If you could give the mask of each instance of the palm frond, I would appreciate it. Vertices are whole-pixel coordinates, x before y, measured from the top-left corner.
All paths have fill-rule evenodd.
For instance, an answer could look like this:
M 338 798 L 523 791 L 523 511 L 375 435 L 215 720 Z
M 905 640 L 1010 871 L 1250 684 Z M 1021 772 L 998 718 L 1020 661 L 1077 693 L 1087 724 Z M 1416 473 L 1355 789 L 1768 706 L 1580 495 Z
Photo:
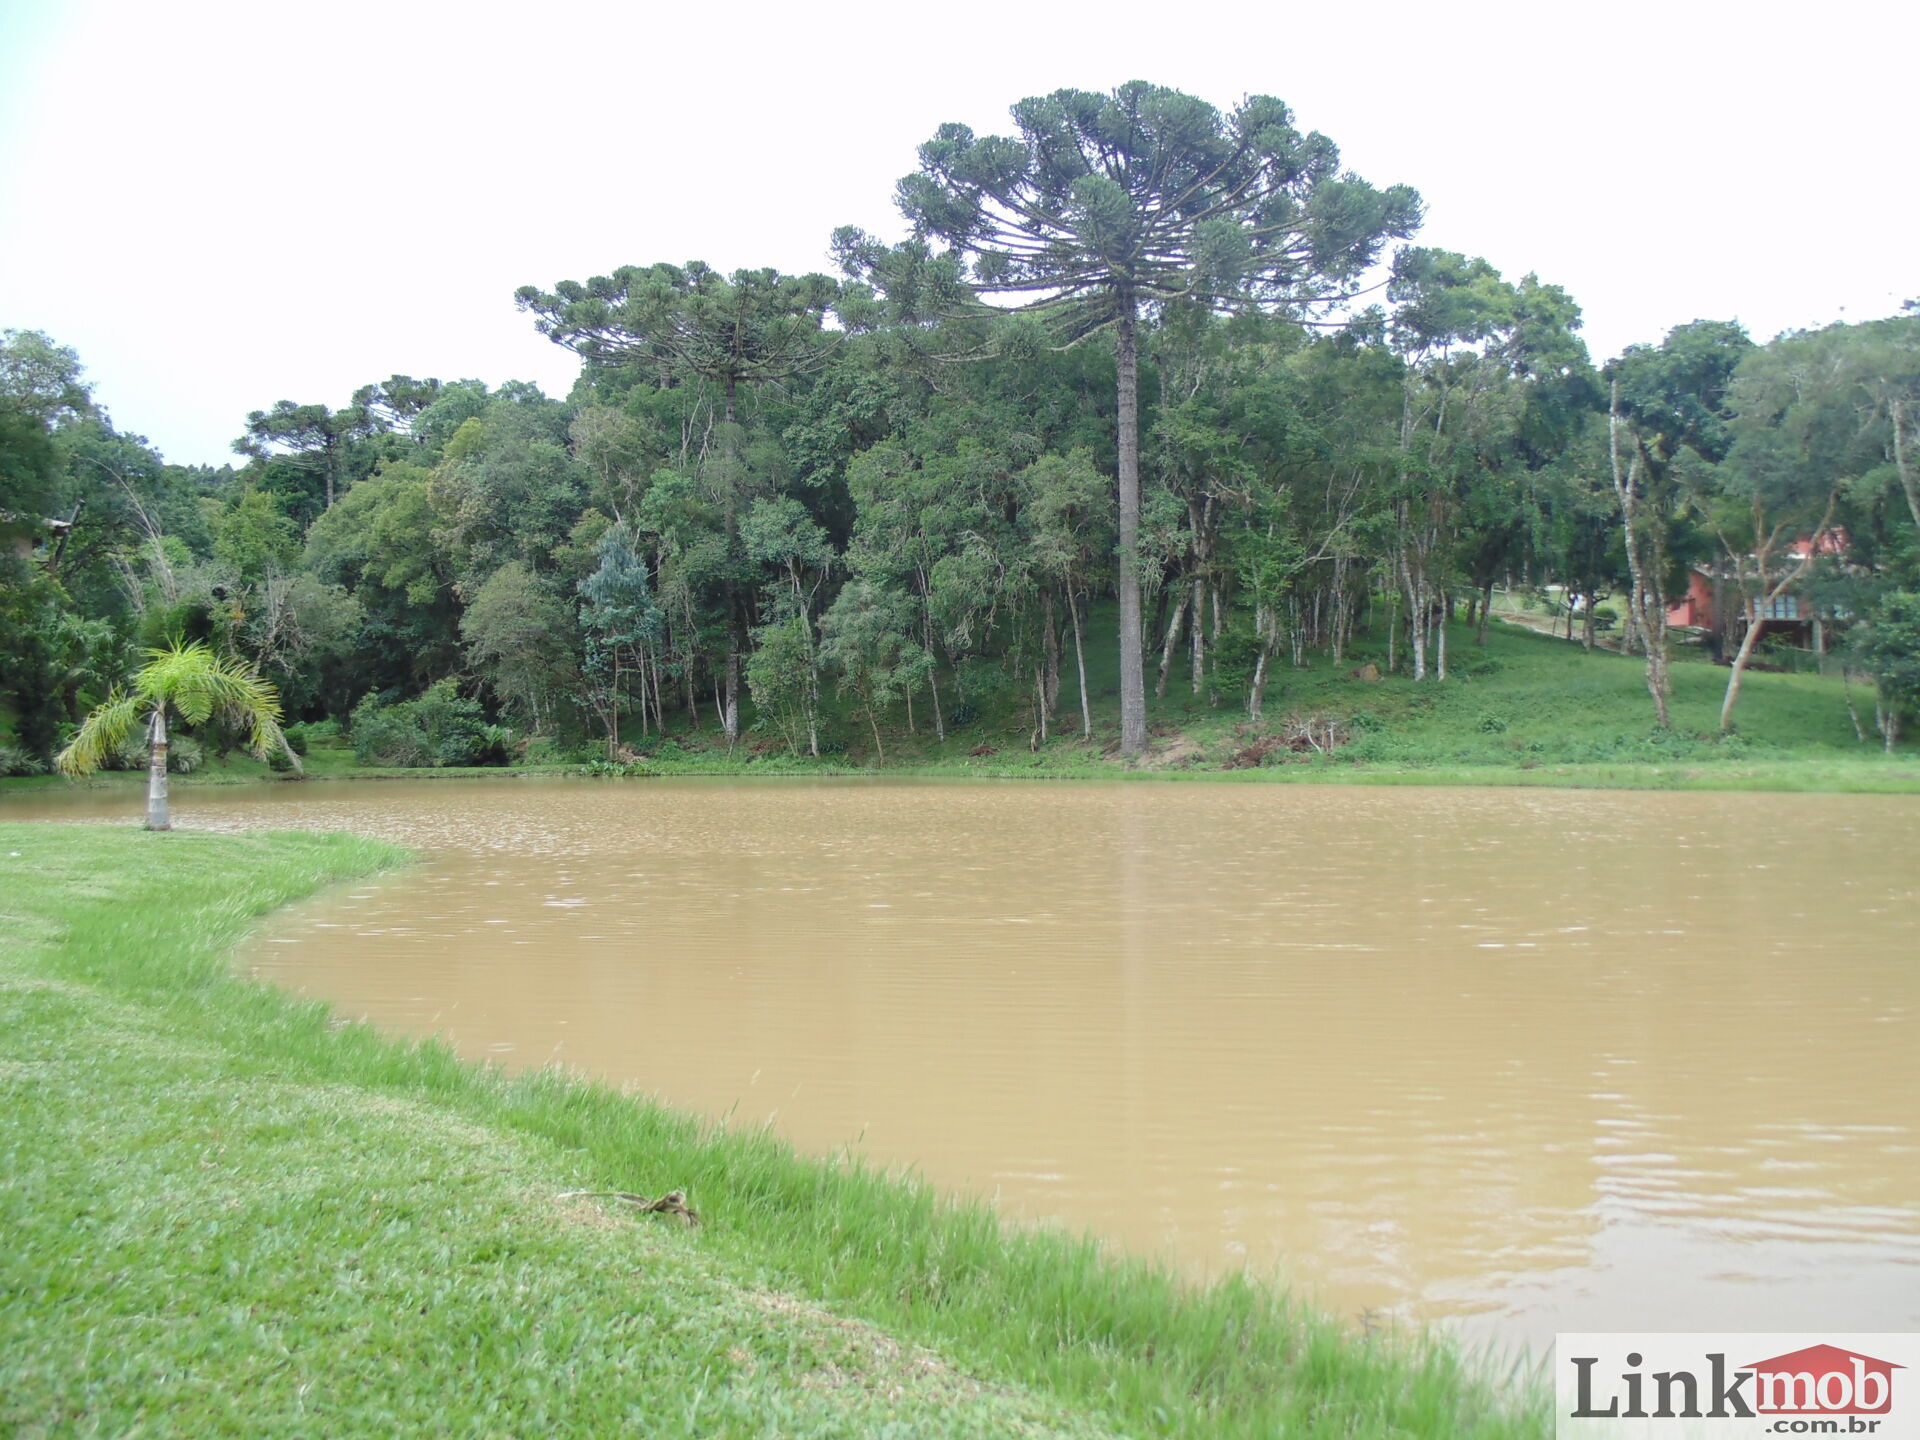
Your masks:
M 129 692 L 116 691 L 87 717 L 71 741 L 54 759 L 59 772 L 73 778 L 82 777 L 96 770 L 125 743 L 138 721 L 148 698 L 137 689 Z
M 264 761 L 275 749 L 287 755 L 297 771 L 300 767 L 281 729 L 282 710 L 273 685 L 238 658 L 218 655 L 206 643 L 175 641 L 167 647 L 148 649 L 149 661 L 134 678 L 132 691 L 123 699 L 116 698 L 90 716 L 61 760 L 62 770 L 67 768 L 64 757 L 71 752 L 86 767 L 69 772 L 79 774 L 98 766 L 110 750 L 123 742 L 142 704 L 150 708 L 170 707 L 186 724 L 199 726 L 217 714 L 225 721 L 248 732 L 250 753 Z M 96 743 L 89 731 L 119 703 L 127 709 L 111 739 Z

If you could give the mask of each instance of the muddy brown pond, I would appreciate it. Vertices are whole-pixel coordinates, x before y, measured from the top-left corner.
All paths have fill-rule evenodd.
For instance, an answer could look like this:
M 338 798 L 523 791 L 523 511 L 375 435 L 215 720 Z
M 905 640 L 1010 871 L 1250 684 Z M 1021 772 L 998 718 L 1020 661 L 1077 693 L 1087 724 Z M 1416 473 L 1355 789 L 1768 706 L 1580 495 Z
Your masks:
M 182 826 L 348 828 L 417 846 L 424 863 L 279 917 L 242 958 L 255 973 L 401 1031 L 445 1034 L 466 1054 L 523 1066 L 560 1061 L 707 1114 L 771 1122 L 809 1151 L 843 1147 L 993 1196 L 1011 1218 L 1081 1227 L 1204 1274 L 1250 1266 L 1345 1314 L 1435 1320 L 1476 1341 L 1543 1346 L 1556 1330 L 1920 1330 L 1920 803 L 1911 798 L 1191 785 L 503 780 L 180 790 L 174 803 Z M 131 790 L 6 803 L 0 817 L 135 818 Z

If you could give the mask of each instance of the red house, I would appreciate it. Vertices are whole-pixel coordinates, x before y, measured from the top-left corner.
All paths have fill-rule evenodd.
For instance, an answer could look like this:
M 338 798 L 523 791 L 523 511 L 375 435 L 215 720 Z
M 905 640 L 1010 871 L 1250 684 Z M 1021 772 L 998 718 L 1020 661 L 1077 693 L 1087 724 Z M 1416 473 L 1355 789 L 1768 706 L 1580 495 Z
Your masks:
M 1906 1367 L 1851 1352 L 1829 1344 L 1821 1344 L 1740 1367 L 1755 1372 L 1755 1409 L 1758 1413 L 1773 1415 L 1884 1415 L 1890 1412 L 1893 1386 L 1892 1371 Z
M 1749 621 L 1746 598 L 1740 585 L 1719 566 L 1699 565 L 1689 570 L 1687 593 L 1668 606 L 1668 625 L 1720 631 L 1737 640 Z M 1817 614 L 1804 596 L 1790 589 L 1765 606 L 1758 618 L 1764 633 L 1785 634 L 1793 644 L 1825 654 L 1828 616 Z M 1816 554 L 1838 558 L 1846 552 L 1846 535 L 1836 529 L 1820 535 Z M 1797 564 L 1807 554 L 1808 540 L 1796 541 L 1778 560 L 1779 570 Z

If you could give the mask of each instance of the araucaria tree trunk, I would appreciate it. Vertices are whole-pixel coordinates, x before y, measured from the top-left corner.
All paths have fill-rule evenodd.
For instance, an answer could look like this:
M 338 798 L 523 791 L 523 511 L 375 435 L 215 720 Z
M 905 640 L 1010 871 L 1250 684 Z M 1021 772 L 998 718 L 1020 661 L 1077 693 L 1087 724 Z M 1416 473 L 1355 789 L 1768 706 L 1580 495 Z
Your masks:
M 1146 751 L 1147 731 L 1141 628 L 1141 588 L 1137 553 L 1141 500 L 1139 469 L 1137 304 L 1132 295 L 1122 296 L 1117 338 L 1118 468 L 1119 625 L 1121 713 L 1121 754 L 1140 756 Z

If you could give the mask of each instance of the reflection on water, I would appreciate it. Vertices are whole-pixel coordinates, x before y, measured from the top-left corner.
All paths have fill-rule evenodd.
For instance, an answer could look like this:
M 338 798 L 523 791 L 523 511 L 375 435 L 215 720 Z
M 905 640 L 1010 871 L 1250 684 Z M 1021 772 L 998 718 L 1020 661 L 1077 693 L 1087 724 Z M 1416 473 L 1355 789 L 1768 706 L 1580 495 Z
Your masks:
M 1473 1336 L 1541 1344 L 1556 1330 L 1920 1329 L 1920 956 L 1916 901 L 1920 806 L 1908 798 L 1353 789 L 1249 786 L 499 781 L 182 791 L 175 804 L 184 825 L 347 827 L 420 846 L 425 865 L 287 917 L 247 955 L 255 971 L 396 1027 L 448 1033 L 467 1054 L 577 1065 L 707 1112 L 767 1118 L 816 1151 L 858 1140 L 871 1155 L 997 1195 L 1009 1214 L 1085 1226 L 1205 1272 L 1240 1264 L 1281 1272 L 1334 1308 L 1446 1319 Z

